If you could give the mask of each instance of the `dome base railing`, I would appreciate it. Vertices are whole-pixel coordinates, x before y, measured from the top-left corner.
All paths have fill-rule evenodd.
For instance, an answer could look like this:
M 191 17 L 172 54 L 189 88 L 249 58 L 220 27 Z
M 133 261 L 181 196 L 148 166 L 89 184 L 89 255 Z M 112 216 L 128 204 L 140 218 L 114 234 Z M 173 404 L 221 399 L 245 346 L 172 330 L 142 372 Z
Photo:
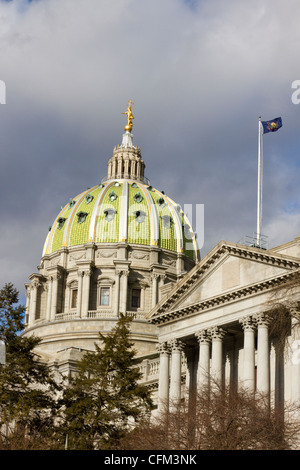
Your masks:
M 113 311 L 109 310 L 89 310 L 86 315 L 79 314 L 79 313 L 74 311 L 59 313 L 55 314 L 55 319 L 50 320 L 42 319 L 36 319 L 33 325 L 34 326 L 47 323 L 59 322 L 62 321 L 83 320 L 106 319 L 117 319 L 118 317 Z M 127 315 L 131 317 L 135 320 L 145 320 L 146 313 L 138 312 L 126 311 Z M 27 321 L 25 326 L 28 327 Z
M 119 178 L 114 177 L 116 176 L 108 177 L 106 176 L 101 179 L 101 184 L 102 184 L 107 181 L 122 179 L 126 179 L 143 183 L 149 186 L 150 186 L 150 181 L 147 177 L 143 176 L 141 176 L 137 178 L 132 177 L 126 178 L 123 177 Z

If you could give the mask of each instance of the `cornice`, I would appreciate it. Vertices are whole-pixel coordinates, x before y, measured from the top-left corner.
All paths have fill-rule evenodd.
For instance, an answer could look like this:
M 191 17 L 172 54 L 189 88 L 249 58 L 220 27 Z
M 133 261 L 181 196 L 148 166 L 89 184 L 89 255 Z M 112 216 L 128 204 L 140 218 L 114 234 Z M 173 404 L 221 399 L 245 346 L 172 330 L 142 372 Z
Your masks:
M 289 281 L 289 279 L 297 273 L 300 273 L 300 268 L 299 270 L 290 272 L 258 283 L 252 284 L 236 290 L 227 292 L 223 294 L 183 307 L 179 309 L 160 312 L 149 319 L 152 324 L 161 324 L 180 318 L 189 316 L 198 313 L 226 304 L 234 302 L 258 293 L 262 293 L 275 288 Z
M 170 292 L 167 298 L 164 298 L 155 308 L 151 310 L 147 317 L 151 322 L 161 316 L 174 305 L 175 302 L 186 293 L 190 286 L 194 284 L 199 279 L 214 265 L 221 256 L 227 253 L 238 257 L 264 263 L 294 271 L 300 268 L 300 260 L 297 258 L 279 254 L 270 250 L 263 250 L 222 241 L 209 253 L 190 271 L 178 282 Z M 244 287 L 234 292 L 242 291 L 249 288 Z M 229 292 L 218 297 L 228 296 Z M 264 284 L 263 282 L 256 285 Z

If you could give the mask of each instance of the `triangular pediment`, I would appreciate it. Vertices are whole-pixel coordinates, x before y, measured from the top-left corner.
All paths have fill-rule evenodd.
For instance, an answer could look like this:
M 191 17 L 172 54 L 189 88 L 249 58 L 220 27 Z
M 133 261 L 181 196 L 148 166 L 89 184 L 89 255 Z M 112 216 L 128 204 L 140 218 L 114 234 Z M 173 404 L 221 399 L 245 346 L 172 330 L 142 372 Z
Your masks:
M 226 242 L 222 241 L 189 272 L 184 276 L 161 302 L 150 312 L 148 319 L 152 319 L 171 311 L 186 309 L 199 303 L 204 303 L 216 298 L 233 296 L 235 292 L 240 292 L 244 290 L 251 292 L 251 289 L 257 288 L 261 285 L 266 287 L 295 271 L 300 268 L 300 258 L 283 255 L 271 250 L 264 250 Z

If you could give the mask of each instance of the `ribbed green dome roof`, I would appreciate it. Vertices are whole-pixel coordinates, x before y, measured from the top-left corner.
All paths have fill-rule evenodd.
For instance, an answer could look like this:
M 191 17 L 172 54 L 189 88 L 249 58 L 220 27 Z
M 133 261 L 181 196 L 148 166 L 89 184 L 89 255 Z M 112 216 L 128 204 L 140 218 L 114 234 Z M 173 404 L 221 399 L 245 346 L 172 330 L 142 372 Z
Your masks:
M 69 201 L 61 210 L 48 233 L 43 250 L 43 256 L 54 252 L 64 247 L 71 247 L 91 243 L 114 243 L 125 242 L 139 245 L 154 246 L 180 253 L 184 253 L 191 259 L 198 260 L 198 248 L 191 226 L 186 216 L 178 205 L 166 195 L 145 183 L 128 179 L 112 179 L 83 192 Z

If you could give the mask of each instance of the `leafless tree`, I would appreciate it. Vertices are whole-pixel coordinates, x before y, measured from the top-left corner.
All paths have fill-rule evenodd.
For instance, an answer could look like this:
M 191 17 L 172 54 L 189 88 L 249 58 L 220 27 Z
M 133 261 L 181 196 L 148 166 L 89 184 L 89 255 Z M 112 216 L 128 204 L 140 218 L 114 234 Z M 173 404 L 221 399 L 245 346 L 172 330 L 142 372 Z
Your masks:
M 300 421 L 294 417 L 299 416 L 299 407 L 291 406 L 283 408 L 272 408 L 268 397 L 255 395 L 245 390 L 234 391 L 217 387 L 204 389 L 188 402 L 184 400 L 175 407 L 172 407 L 172 412 L 166 412 L 156 416 L 151 422 L 147 422 L 133 430 L 121 443 L 121 448 L 129 450 L 278 450 L 291 449 L 296 446 L 300 428 Z

